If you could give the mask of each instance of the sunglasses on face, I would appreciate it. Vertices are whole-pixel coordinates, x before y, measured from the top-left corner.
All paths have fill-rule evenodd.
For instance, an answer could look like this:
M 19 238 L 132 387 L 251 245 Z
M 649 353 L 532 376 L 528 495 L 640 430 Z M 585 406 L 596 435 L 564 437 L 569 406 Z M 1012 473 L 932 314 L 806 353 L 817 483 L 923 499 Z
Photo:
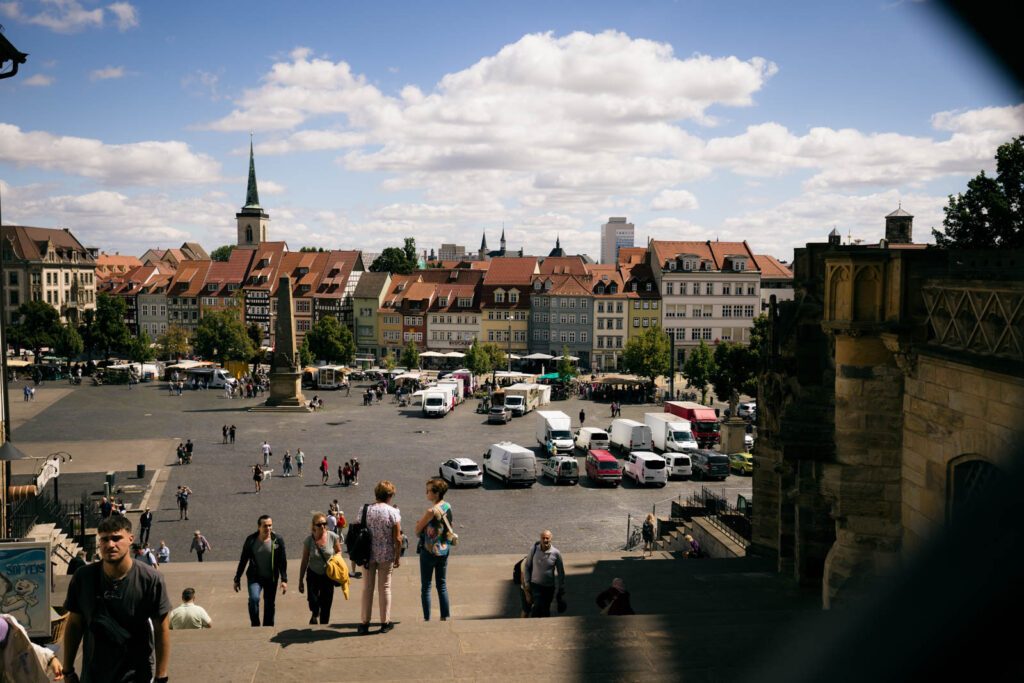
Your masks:
M 316 527 L 325 527 L 327 526 L 327 522 L 318 522 L 313 524 Z

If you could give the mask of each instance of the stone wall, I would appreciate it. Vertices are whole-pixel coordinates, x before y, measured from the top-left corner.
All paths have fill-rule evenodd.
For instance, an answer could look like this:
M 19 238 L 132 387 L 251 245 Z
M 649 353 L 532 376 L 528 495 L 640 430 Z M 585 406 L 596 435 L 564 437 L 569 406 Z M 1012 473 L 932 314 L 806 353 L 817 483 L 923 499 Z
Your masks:
M 930 354 L 925 350 L 917 359 L 915 371 L 905 381 L 902 467 L 901 474 L 902 498 L 903 552 L 912 553 L 928 537 L 944 525 L 952 513 L 952 468 L 967 460 L 983 460 L 999 468 L 1012 457 L 1024 441 L 1024 379 L 1003 373 L 979 368 Z

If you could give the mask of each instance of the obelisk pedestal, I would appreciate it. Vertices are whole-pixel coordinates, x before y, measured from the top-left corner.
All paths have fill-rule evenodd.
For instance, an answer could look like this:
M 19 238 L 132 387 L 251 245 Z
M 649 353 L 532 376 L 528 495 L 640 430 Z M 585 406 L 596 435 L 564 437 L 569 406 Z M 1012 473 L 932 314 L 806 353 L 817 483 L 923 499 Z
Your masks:
M 253 408 L 254 411 L 296 412 L 310 412 L 301 390 L 301 372 L 298 354 L 296 350 L 295 329 L 293 314 L 293 299 L 290 276 L 280 276 L 277 295 L 277 317 L 275 323 L 275 349 L 271 366 L 269 396 L 264 405 Z

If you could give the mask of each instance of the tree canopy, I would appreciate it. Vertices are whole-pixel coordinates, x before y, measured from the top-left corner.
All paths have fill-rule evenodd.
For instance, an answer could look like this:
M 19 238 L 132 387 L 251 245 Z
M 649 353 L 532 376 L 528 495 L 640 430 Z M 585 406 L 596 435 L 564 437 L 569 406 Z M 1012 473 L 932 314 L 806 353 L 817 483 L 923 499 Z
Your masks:
M 54 338 L 53 348 L 57 355 L 71 360 L 82 354 L 84 347 L 83 339 L 73 325 L 69 324 L 61 326 Z
M 994 178 L 987 176 L 984 171 L 968 182 L 967 191 L 950 197 L 944 210 L 943 231 L 933 229 L 932 233 L 938 246 L 957 248 L 1024 248 L 1024 134 L 1000 146 L 996 154 L 997 171 Z
M 403 348 L 399 360 L 399 365 L 408 369 L 418 368 L 419 362 L 419 352 L 415 342 L 411 341 Z
M 418 268 L 418 261 L 415 243 L 415 238 L 407 237 L 404 241 L 404 247 L 391 247 L 385 248 L 369 267 L 370 272 L 388 272 L 394 274 L 409 274 Z
M 213 359 L 221 363 L 231 360 L 250 360 L 255 353 L 255 349 L 241 322 L 237 311 L 227 310 L 208 312 L 199 322 L 193 336 L 193 346 L 197 354 L 207 359 Z
M 235 245 L 223 245 L 213 250 L 210 255 L 212 261 L 227 262 L 229 259 L 231 254 L 235 247 Z
M 189 336 L 187 331 L 179 325 L 171 324 L 166 331 L 160 335 L 157 341 L 160 352 L 160 356 L 166 359 L 172 359 L 176 360 L 186 355 L 189 351 Z
M 10 326 L 10 341 L 17 346 L 32 349 L 37 352 L 43 347 L 52 347 L 62 328 L 58 311 L 51 305 L 42 301 L 29 301 L 21 304 L 17 310 L 16 322 Z
M 569 360 L 569 349 L 567 345 L 563 345 L 561 357 L 557 365 L 557 370 L 562 381 L 566 381 L 574 377 L 578 374 L 577 368 L 573 361 Z
M 713 359 L 714 363 L 710 378 L 718 400 L 729 402 L 731 415 L 736 415 L 736 402 L 733 398 L 733 393 L 739 394 L 756 395 L 757 355 L 750 346 L 729 342 L 721 342 L 715 347 Z
M 104 293 L 100 293 L 97 298 L 95 319 L 92 331 L 92 338 L 96 349 L 102 351 L 105 357 L 109 357 L 113 351 L 126 348 L 131 338 L 130 332 L 125 322 L 126 306 L 124 299 Z
M 711 350 L 703 340 L 686 359 L 680 372 L 691 387 L 700 391 L 702 404 L 706 402 L 707 390 L 715 369 L 714 359 Z
M 142 363 L 150 361 L 154 359 L 156 354 L 152 346 L 152 341 L 147 332 L 142 331 L 138 336 L 129 340 L 125 350 L 128 357 L 132 362 Z
M 655 325 L 627 341 L 622 357 L 622 365 L 626 371 L 639 376 L 648 378 L 653 382 L 657 377 L 665 375 L 669 371 L 670 361 L 670 341 L 666 332 L 659 326 Z
M 333 316 L 324 316 L 305 335 L 304 344 L 308 344 L 308 349 L 314 360 L 322 360 L 332 363 L 346 364 L 351 362 L 355 355 L 356 348 L 352 334 L 348 327 L 342 324 Z

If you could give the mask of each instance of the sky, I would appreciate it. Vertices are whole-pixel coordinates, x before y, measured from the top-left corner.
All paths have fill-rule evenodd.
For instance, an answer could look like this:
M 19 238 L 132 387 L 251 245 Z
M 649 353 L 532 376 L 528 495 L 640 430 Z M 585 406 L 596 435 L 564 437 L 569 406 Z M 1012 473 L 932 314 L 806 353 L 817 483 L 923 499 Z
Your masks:
M 510 248 L 546 255 L 558 237 L 567 252 L 599 256 L 600 225 L 610 216 L 625 216 L 635 225 L 637 246 L 653 239 L 747 241 L 755 251 L 790 261 L 795 247 L 824 239 L 830 229 L 870 243 L 884 236 L 884 216 L 900 206 L 914 215 L 915 241 L 931 241 L 930 228 L 940 226 L 948 195 L 961 191 L 980 169 L 992 173 L 997 146 L 1024 132 L 1024 93 L 929 2 L 603 2 L 461 2 L 143 3 L 76 0 L 0 0 L 0 22 L 9 41 L 30 56 L 15 78 L 0 80 L 0 185 L 3 223 L 68 228 L 86 245 L 124 254 L 196 240 L 209 250 L 236 240 L 235 214 L 244 202 L 251 135 L 262 206 L 270 216 L 269 238 L 303 246 L 379 251 L 412 235 L 422 250 L 453 242 L 475 252 L 484 233 L 493 249 L 503 228 Z

